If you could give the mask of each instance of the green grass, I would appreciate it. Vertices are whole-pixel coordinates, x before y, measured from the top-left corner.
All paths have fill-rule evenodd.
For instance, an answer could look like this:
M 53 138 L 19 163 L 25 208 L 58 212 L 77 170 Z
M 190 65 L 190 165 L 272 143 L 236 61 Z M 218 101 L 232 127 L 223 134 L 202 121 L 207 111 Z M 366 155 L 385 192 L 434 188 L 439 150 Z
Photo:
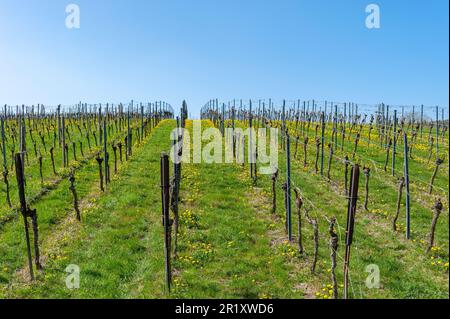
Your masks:
M 82 167 L 77 174 L 77 188 L 83 203 L 83 223 L 75 222 L 66 181 L 36 202 L 39 214 L 42 253 L 44 257 L 44 269 L 31 284 L 26 275 L 25 246 L 21 218 L 10 222 L 0 230 L 0 296 L 11 298 L 329 298 L 330 264 L 326 216 L 337 216 L 339 240 L 337 273 L 339 285 L 343 280 L 344 238 L 347 202 L 343 190 L 343 164 L 334 160 L 331 172 L 332 184 L 314 172 L 312 164 L 315 156 L 314 131 L 311 127 L 308 152 L 309 166 L 303 169 L 301 143 L 298 152 L 298 159 L 292 160 L 292 180 L 301 190 L 310 215 L 318 219 L 320 235 L 318 264 L 316 274 L 310 272 L 313 247 L 311 226 L 304 220 L 303 225 L 304 254 L 300 255 L 295 247 L 297 215 L 293 214 L 294 241 L 289 243 L 285 232 L 283 194 L 280 186 L 285 179 L 285 152 L 279 152 L 280 176 L 277 185 L 277 212 L 271 213 L 271 176 L 260 175 L 255 186 L 251 183 L 248 165 L 226 164 L 182 164 L 182 173 L 178 256 L 173 263 L 173 284 L 171 294 L 165 289 L 164 276 L 163 228 L 161 222 L 161 203 L 159 165 L 160 153 L 170 148 L 169 134 L 175 121 L 164 121 L 141 146 L 130 161 L 124 165 L 107 191 L 101 195 L 97 189 L 97 166 L 91 163 Z M 411 215 L 412 240 L 406 241 L 403 231 L 393 233 L 391 223 L 396 201 L 396 178 L 378 168 L 383 165 L 385 156 L 383 148 L 360 141 L 356 160 L 372 167 L 368 212 L 361 207 L 364 192 L 362 175 L 350 269 L 352 298 L 448 298 L 448 270 L 442 266 L 448 259 L 448 170 L 439 171 L 436 181 L 436 194 L 424 194 L 423 186 L 419 181 L 411 187 L 412 209 Z M 424 253 L 424 245 L 431 222 L 431 207 L 436 195 L 442 197 L 446 207 L 438 222 L 436 243 L 440 250 L 428 255 Z M 418 147 L 410 164 L 411 179 L 429 181 L 433 169 L 422 162 L 427 158 L 427 149 Z M 70 290 L 65 287 L 65 268 L 70 264 L 79 265 L 81 281 L 79 289 Z M 364 268 L 375 263 L 380 269 L 381 289 L 368 289 L 364 283 L 368 275 Z M 336 155 L 342 157 L 353 150 L 352 136 L 342 151 L 336 150 Z M 402 156 L 398 153 L 397 169 L 401 170 Z M 211 122 L 203 121 L 203 128 L 211 126 Z M 192 128 L 192 121 L 187 121 L 187 129 Z M 404 206 L 399 221 L 404 219 Z M 372 140 L 378 140 L 374 130 Z M 326 151 L 325 172 L 328 157 Z M 439 260 L 441 264 L 431 265 Z
M 76 175 L 76 183 L 77 191 L 81 201 L 83 224 L 81 225 L 75 221 L 72 203 L 72 195 L 68 188 L 68 182 L 64 181 L 57 189 L 46 195 L 34 206 L 38 212 L 41 252 L 44 263 L 44 271 L 38 274 L 37 281 L 31 286 L 27 285 L 18 289 L 17 293 L 33 296 L 48 297 L 51 292 L 49 288 L 52 280 L 56 280 L 55 288 L 59 292 L 63 292 L 65 288 L 64 281 L 58 282 L 59 277 L 70 262 L 65 250 L 79 248 L 81 254 L 86 253 L 86 244 L 91 242 L 91 236 L 95 236 L 96 229 L 104 220 L 95 214 L 99 206 L 103 210 L 105 225 L 109 225 L 113 228 L 117 227 L 110 217 L 112 208 L 117 208 L 120 202 L 130 204 L 130 208 L 139 203 L 139 199 L 134 191 L 137 184 L 133 184 L 134 180 L 129 177 L 129 165 L 137 168 L 134 177 L 141 180 L 141 184 L 146 182 L 141 173 L 145 170 L 145 165 L 136 166 L 134 156 L 130 163 L 126 162 L 120 168 L 119 175 L 112 177 L 113 183 L 108 186 L 106 194 L 100 194 L 98 187 L 98 164 L 93 160 Z M 8 296 L 12 293 L 11 288 L 11 283 L 29 282 L 27 276 L 22 275 L 27 271 L 25 266 L 26 254 L 22 220 L 18 218 L 5 224 L 0 235 L 1 241 L 0 252 L 2 256 L 1 263 L 2 293 Z M 153 142 L 156 148 L 159 144 L 152 135 L 142 147 L 142 152 L 148 151 L 148 145 Z M 122 189 L 115 189 L 115 184 L 119 184 L 122 179 L 131 184 L 122 185 Z M 145 162 L 147 156 L 139 157 L 140 148 L 135 151 L 135 156 Z M 105 247 L 99 249 L 103 252 L 112 244 L 107 242 Z M 94 278 L 97 272 L 96 267 L 93 267 Z M 146 174 L 153 174 L 152 169 Z M 79 236 L 86 236 L 83 241 Z M 100 255 L 97 250 L 94 255 Z M 31 289 L 27 294 L 26 289 Z M 126 211 L 126 207 L 120 208 Z M 130 212 L 135 210 L 129 208 Z M 71 259 L 73 263 L 77 263 Z M 62 293 L 62 297 L 66 294 Z

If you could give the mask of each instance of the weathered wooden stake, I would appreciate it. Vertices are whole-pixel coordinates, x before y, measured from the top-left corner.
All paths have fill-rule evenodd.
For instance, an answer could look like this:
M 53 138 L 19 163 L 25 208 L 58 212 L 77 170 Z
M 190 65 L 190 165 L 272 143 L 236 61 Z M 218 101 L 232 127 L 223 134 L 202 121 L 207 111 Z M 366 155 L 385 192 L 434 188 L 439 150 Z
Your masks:
M 15 157 L 16 177 L 18 186 L 20 203 L 21 207 L 21 212 L 23 217 L 24 223 L 25 232 L 27 248 L 28 259 L 29 269 L 31 280 L 34 280 L 34 274 L 32 261 L 30 240 L 29 231 L 29 226 L 27 218 L 28 216 L 28 212 L 27 205 L 25 197 L 25 184 L 23 178 L 24 178 L 23 173 L 23 164 L 22 159 L 20 153 L 16 153 Z
M 389 140 L 386 150 L 386 157 L 384 165 L 384 170 L 386 173 L 387 169 L 387 166 L 389 161 L 389 157 L 390 149 L 392 145 L 392 139 L 389 139 Z
M 325 127 L 325 115 L 323 111 L 321 114 L 321 163 L 320 172 L 321 176 L 323 176 L 324 168 L 324 147 L 325 139 L 324 141 Z
M 356 210 L 356 206 L 358 194 L 359 180 L 359 165 L 355 164 L 352 169 L 351 175 L 350 194 L 348 201 L 347 225 L 346 230 L 346 246 L 344 262 L 344 299 L 348 299 L 349 270 L 350 258 L 350 250 L 353 239 L 353 233 L 354 225 Z
M 171 229 L 172 223 L 169 215 L 170 203 L 170 191 L 169 168 L 169 157 L 166 153 L 162 153 L 161 156 L 160 166 L 161 176 L 161 185 L 162 207 L 162 219 L 164 230 L 164 241 L 165 263 L 166 286 L 169 293 L 171 288 L 171 280 L 172 276 L 171 269 Z
M 6 188 L 6 200 L 10 208 L 12 205 L 10 198 L 9 184 L 8 177 L 9 172 L 8 171 L 7 161 L 6 152 L 5 131 L 4 124 L 5 121 L 2 116 L 1 121 L 1 131 L 2 143 L 3 163 L 3 177 Z M 6 108 L 5 110 L 5 117 L 6 115 Z
M 319 138 L 316 138 L 315 143 L 316 141 L 316 149 L 315 166 L 315 173 L 317 174 L 319 169 L 318 168 L 319 152 L 321 143 Z
M 318 223 L 316 218 L 311 218 L 309 215 L 308 211 L 305 211 L 305 216 L 309 224 L 313 227 L 314 241 L 314 253 L 313 260 L 311 266 L 311 273 L 315 273 L 316 266 L 318 257 L 319 240 L 319 236 Z
M 369 167 L 365 167 L 364 166 L 363 171 L 365 178 L 365 195 L 364 208 L 367 212 L 368 208 L 369 188 L 369 181 L 370 173 L 370 169 Z
M 286 191 L 287 197 L 286 216 L 288 235 L 288 240 L 291 241 L 292 239 L 292 235 L 291 214 L 291 169 L 290 148 L 290 137 L 288 133 L 286 132 L 285 138 L 286 148 Z
M 309 140 L 308 136 L 305 136 L 304 141 L 303 147 L 304 153 L 304 167 L 308 166 L 307 165 L 307 148 L 308 140 Z
M 429 242 L 426 251 L 428 253 L 434 245 L 435 232 L 437 221 L 442 211 L 443 207 L 443 205 L 440 199 L 437 199 L 433 208 L 433 216 L 429 237 Z
M 55 166 L 54 153 L 54 147 L 51 147 L 50 149 L 50 153 L 51 157 L 52 167 L 54 175 L 57 175 Z
M 346 155 L 344 159 L 344 164 L 345 168 L 344 175 L 344 181 L 345 195 L 348 195 L 348 169 L 350 162 L 348 156 Z
M 407 135 L 408 134 L 404 133 L 404 175 L 405 179 L 406 195 L 406 238 L 410 240 L 410 201 L 409 182 L 409 176 L 408 155 L 408 150 Z
M 331 143 L 328 144 L 329 152 L 328 164 L 327 173 L 327 177 L 330 182 L 331 180 L 331 176 L 330 174 L 332 161 L 333 155 L 333 147 Z
M 335 270 L 337 265 L 336 258 L 338 246 L 338 237 L 334 229 L 336 221 L 336 217 L 333 217 L 329 222 L 329 227 L 330 241 L 329 243 L 330 247 L 331 269 L 331 276 L 333 289 L 333 299 L 338 299 L 338 288 Z

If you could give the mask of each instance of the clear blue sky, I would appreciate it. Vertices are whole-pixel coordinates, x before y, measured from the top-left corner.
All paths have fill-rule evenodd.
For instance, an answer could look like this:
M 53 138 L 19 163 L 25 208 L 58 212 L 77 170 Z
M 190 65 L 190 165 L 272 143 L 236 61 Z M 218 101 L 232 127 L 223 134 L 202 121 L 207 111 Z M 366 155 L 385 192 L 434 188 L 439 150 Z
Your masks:
M 178 107 L 185 98 L 193 116 L 210 97 L 228 100 L 233 98 L 314 99 L 367 103 L 416 104 L 448 106 L 449 92 L 449 4 L 447 0 L 390 0 L 376 1 L 381 10 L 381 30 L 370 30 L 365 27 L 365 6 L 373 1 L 345 0 L 264 1 L 260 0 L 129 0 L 26 0 L 0 0 L 0 104 L 70 104 L 82 101 L 90 103 L 127 101 L 132 98 L 141 101 L 165 100 Z M 81 29 L 71 31 L 65 27 L 65 6 L 70 3 L 79 4 L 81 11 Z

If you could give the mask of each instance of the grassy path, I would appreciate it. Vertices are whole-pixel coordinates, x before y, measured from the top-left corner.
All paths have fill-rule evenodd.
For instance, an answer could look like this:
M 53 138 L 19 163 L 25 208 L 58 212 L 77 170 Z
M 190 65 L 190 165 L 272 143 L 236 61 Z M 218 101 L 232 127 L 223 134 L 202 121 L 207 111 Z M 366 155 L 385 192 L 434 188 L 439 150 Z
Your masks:
M 302 298 L 304 291 L 295 285 L 289 273 L 293 266 L 285 261 L 285 252 L 272 246 L 272 241 L 276 236 L 270 232 L 274 225 L 268 212 L 267 203 L 261 202 L 256 205 L 250 198 L 253 191 L 249 183 L 241 176 L 242 170 L 235 164 L 190 164 L 183 166 L 181 226 L 179 241 L 179 255 L 174 264 L 174 288 L 171 295 L 164 295 L 161 290 L 162 264 L 156 269 L 157 261 L 162 259 L 162 236 L 150 238 L 151 248 L 156 254 L 147 255 L 138 271 L 138 275 L 130 284 L 132 297 L 213 298 L 266 298 L 271 297 Z M 150 224 L 160 228 L 160 214 L 155 214 Z M 203 122 L 203 128 L 211 126 L 211 122 Z M 282 238 L 277 234 L 276 240 L 283 242 Z M 186 124 L 188 129 L 192 125 L 190 121 Z M 156 234 L 150 230 L 149 234 Z

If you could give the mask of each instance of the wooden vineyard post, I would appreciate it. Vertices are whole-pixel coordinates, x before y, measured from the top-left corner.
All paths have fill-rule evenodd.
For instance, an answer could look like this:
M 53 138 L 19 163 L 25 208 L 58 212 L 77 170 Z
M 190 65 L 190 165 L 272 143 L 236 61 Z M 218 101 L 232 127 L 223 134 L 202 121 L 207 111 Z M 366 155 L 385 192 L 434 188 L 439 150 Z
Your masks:
M 127 158 L 128 160 L 128 156 L 131 156 L 132 152 L 131 147 L 132 149 L 132 141 L 130 123 L 130 112 L 128 109 L 127 118 L 127 132 L 126 145 L 127 151 L 126 149 Z
M 60 113 L 61 105 L 58 105 L 57 110 L 57 122 L 58 138 L 58 143 L 61 147 L 62 140 L 61 139 L 61 118 Z
M 223 137 L 225 134 L 225 103 L 222 103 L 221 114 L 221 130 Z
M 117 146 L 114 142 L 114 144 L 112 144 L 112 147 L 114 155 L 114 172 L 116 175 L 118 171 L 117 162 Z
M 249 124 L 249 138 L 248 136 L 249 142 L 249 152 L 248 157 L 250 164 L 250 175 L 253 182 L 255 181 L 255 178 L 253 172 L 254 172 L 253 167 L 254 164 L 253 159 L 253 145 L 252 141 L 253 137 L 252 130 L 253 123 L 252 110 L 252 103 L 250 99 L 249 104 L 249 120 L 248 118 Z
M 285 133 L 286 153 L 286 195 L 287 193 L 286 200 L 287 200 L 286 205 L 286 222 L 288 234 L 288 240 L 290 241 L 292 240 L 292 236 L 291 213 L 291 171 L 290 148 L 290 137 L 288 133 L 288 132 Z
M 100 103 L 99 107 L 98 118 L 98 130 L 99 134 L 98 141 L 98 145 L 100 145 L 101 147 L 102 141 L 102 125 L 101 121 L 102 117 L 102 108 Z
M 333 147 L 331 143 L 328 144 L 329 151 L 328 166 L 327 173 L 327 177 L 330 182 L 331 180 L 331 176 L 330 174 L 332 161 L 333 155 Z
M 338 123 L 338 116 L 337 105 L 335 105 L 335 138 L 334 142 L 336 150 L 337 149 L 338 143 L 338 135 L 337 131 Z
M 324 142 L 325 124 L 325 114 L 326 113 L 322 112 L 321 117 L 321 163 L 320 172 L 321 176 L 323 176 L 324 166 Z
M 3 166 L 3 177 L 6 188 L 6 200 L 10 208 L 12 205 L 10 198 L 9 186 L 8 175 L 8 170 L 6 152 L 5 131 L 5 120 L 2 116 L 1 121 L 1 130 L 2 146 Z M 6 117 L 6 106 L 5 108 L 5 119 Z
M 286 130 L 285 121 L 285 100 L 283 100 L 282 111 L 281 115 L 282 117 L 282 127 L 281 125 L 282 133 L 281 139 L 282 145 L 282 149 L 285 150 L 285 134 Z
M 235 100 L 233 100 L 232 115 L 232 130 L 233 148 L 233 158 L 236 158 L 236 145 L 235 128 Z
M 108 185 L 110 181 L 109 162 L 109 154 L 107 150 L 107 131 L 106 118 L 103 123 L 103 130 L 104 138 L 103 136 L 104 150 L 104 160 L 105 180 L 105 184 Z
M 25 173 L 25 166 L 26 146 L 26 135 L 25 120 L 22 118 L 20 118 L 19 123 L 20 140 L 19 143 L 19 152 L 22 162 L 22 169 L 23 181 L 26 186 Z
M 409 176 L 408 155 L 408 148 L 407 137 L 407 133 L 404 133 L 404 176 L 406 192 L 406 239 L 410 239 L 410 201 L 409 182 Z
M 173 223 L 174 229 L 173 252 L 174 258 L 178 257 L 177 256 L 178 230 L 179 226 L 179 210 L 178 206 L 179 202 L 179 190 L 181 174 L 181 162 L 182 148 L 179 144 L 183 141 L 180 136 L 179 126 L 180 122 L 178 117 L 176 117 L 177 128 L 176 129 L 176 138 L 172 141 L 173 143 L 172 148 L 174 153 L 173 156 L 173 178 L 171 181 L 171 200 L 170 198 L 172 213 L 173 211 L 174 219 Z
M 140 107 L 141 107 L 140 122 L 140 142 L 142 142 L 144 138 L 144 107 L 141 102 Z
M 394 110 L 394 114 L 393 125 L 394 125 L 393 132 L 393 143 L 392 160 L 392 176 L 395 176 L 395 162 L 396 154 L 397 136 L 397 110 Z
M 389 157 L 390 149 L 392 145 L 392 139 L 389 139 L 389 142 L 387 144 L 386 153 L 386 157 L 384 167 L 384 171 L 387 172 L 387 166 L 389 161 Z
M 439 157 L 439 121 L 438 123 L 439 117 L 438 110 L 438 106 L 436 106 L 436 161 Z
M 162 219 L 164 230 L 164 242 L 165 262 L 166 286 L 170 294 L 171 287 L 171 226 L 171 222 L 169 214 L 170 196 L 169 165 L 169 157 L 166 153 L 162 153 L 160 162 L 161 180 L 162 209 Z
M 62 149 L 63 167 L 66 167 L 67 157 L 66 149 L 65 134 L 65 119 L 63 115 L 62 119 L 61 136 L 62 134 L 61 140 L 62 138 Z
M 344 161 L 345 170 L 344 171 L 344 181 L 345 195 L 348 196 L 348 167 L 350 163 L 348 156 L 346 154 Z
M 422 140 L 423 136 L 423 103 L 421 106 L 421 110 L 420 125 L 420 137 Z
M 367 212 L 368 211 L 368 207 L 369 189 L 369 185 L 370 169 L 369 167 L 365 167 L 364 166 L 363 171 L 365 178 L 365 195 L 364 208 Z
M 39 169 L 41 185 L 42 186 L 44 185 L 43 172 L 43 158 L 40 152 L 39 155 L 38 159 L 39 165 Z
M 29 227 L 27 217 L 28 213 L 27 210 L 27 206 L 25 196 L 25 186 L 23 176 L 23 164 L 22 159 L 19 152 L 15 156 L 16 175 L 19 193 L 19 197 L 20 201 L 21 211 L 24 221 L 25 234 L 26 238 L 29 269 L 31 280 L 34 280 L 34 275 L 32 261 L 30 241 L 29 231 Z
M 346 246 L 344 262 L 344 299 L 348 299 L 349 270 L 350 256 L 350 250 L 353 239 L 353 235 L 354 225 L 356 210 L 356 206 L 358 194 L 359 180 L 359 165 L 355 164 L 352 169 L 351 174 L 351 180 L 349 196 L 348 201 L 347 222 L 346 231 Z

